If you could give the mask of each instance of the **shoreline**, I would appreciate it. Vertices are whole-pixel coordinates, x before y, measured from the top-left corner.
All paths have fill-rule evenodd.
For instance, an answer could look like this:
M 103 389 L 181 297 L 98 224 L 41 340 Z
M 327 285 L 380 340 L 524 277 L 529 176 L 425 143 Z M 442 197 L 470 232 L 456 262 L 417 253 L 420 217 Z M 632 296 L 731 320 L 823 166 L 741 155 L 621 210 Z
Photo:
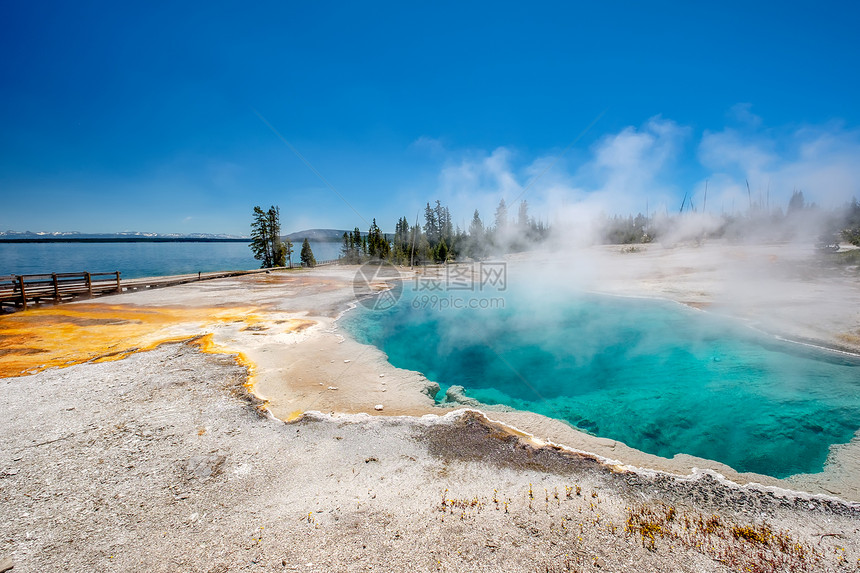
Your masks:
M 766 330 L 752 320 L 725 314 L 712 313 L 709 309 L 710 303 L 694 303 L 677 300 L 663 296 L 624 294 L 592 290 L 582 292 L 595 295 L 623 298 L 657 301 L 676 304 L 688 309 L 737 322 L 759 334 L 769 337 L 781 342 L 800 345 L 829 353 L 844 355 L 854 358 L 860 359 L 860 348 L 845 346 L 813 338 L 789 337 L 774 331 Z
M 426 420 L 428 416 L 439 422 L 471 415 L 476 417 L 478 423 L 493 429 L 500 430 L 522 441 L 537 450 L 545 448 L 549 450 L 596 461 L 607 470 L 613 473 L 630 473 L 650 477 L 661 475 L 672 479 L 686 481 L 695 481 L 707 476 L 716 480 L 724 487 L 774 494 L 787 499 L 798 500 L 818 499 L 842 505 L 860 514 L 860 501 L 847 500 L 828 493 L 816 493 L 773 485 L 768 485 L 752 481 L 741 483 L 734 481 L 717 471 L 709 468 L 695 468 L 688 474 L 680 474 L 669 471 L 631 465 L 622 461 L 540 438 L 515 426 L 491 418 L 491 413 L 476 408 L 460 407 L 443 414 L 430 414 L 420 417 Z M 309 411 L 304 414 L 321 419 L 349 419 L 359 421 L 368 414 L 327 414 L 316 411 Z M 407 424 L 416 418 L 411 416 L 393 416 L 390 418 L 402 418 Z M 288 424 L 300 422 L 301 419 L 286 422 L 277 418 L 273 418 Z M 531 414 L 535 412 L 525 412 Z
M 717 460 L 703 458 L 680 452 L 669 458 L 637 449 L 617 439 L 591 433 L 574 425 L 568 421 L 530 410 L 525 410 L 504 404 L 485 404 L 471 397 L 466 397 L 463 401 L 444 402 L 434 398 L 433 408 L 441 410 L 452 408 L 469 410 L 481 413 L 492 422 L 506 427 L 512 436 L 527 437 L 533 443 L 543 442 L 554 447 L 560 447 L 582 454 L 596 456 L 610 466 L 622 466 L 640 472 L 657 471 L 676 477 L 688 476 L 700 471 L 709 471 L 729 482 L 741 487 L 752 484 L 814 495 L 836 496 L 840 495 L 821 487 L 822 492 L 799 490 L 794 482 L 799 479 L 814 483 L 817 477 L 823 477 L 832 473 L 838 463 L 833 454 L 834 449 L 845 448 L 860 439 L 860 427 L 849 441 L 830 444 L 830 452 L 821 470 L 813 473 L 797 473 L 782 477 L 739 471 Z M 685 309 L 708 314 L 729 321 L 756 334 L 776 342 L 810 348 L 817 352 L 846 357 L 854 361 L 860 360 L 860 353 L 849 349 L 829 347 L 825 341 L 804 341 L 787 338 L 765 330 L 750 320 L 729 315 L 713 313 L 706 309 L 680 301 L 658 296 L 610 293 L 596 290 L 584 291 L 592 295 L 648 300 L 679 305 Z M 493 415 L 509 418 L 527 419 L 533 417 L 563 424 L 572 434 L 573 440 L 548 440 L 501 419 L 490 420 Z M 354 342 L 371 348 L 388 358 L 383 351 L 374 345 L 361 342 L 345 332 Z M 349 308 L 343 311 L 332 323 L 339 329 L 338 320 L 348 312 L 356 308 L 358 303 L 350 303 Z M 847 503 L 860 503 L 860 488 L 855 488 L 854 499 L 848 498 L 842 499 Z M 623 458 L 614 458 L 611 454 L 619 446 L 627 451 Z M 423 372 L 406 370 L 419 376 L 424 377 Z M 603 447 L 609 443 L 610 453 Z M 394 370 L 402 369 L 389 363 Z M 529 419 L 525 425 L 534 425 Z

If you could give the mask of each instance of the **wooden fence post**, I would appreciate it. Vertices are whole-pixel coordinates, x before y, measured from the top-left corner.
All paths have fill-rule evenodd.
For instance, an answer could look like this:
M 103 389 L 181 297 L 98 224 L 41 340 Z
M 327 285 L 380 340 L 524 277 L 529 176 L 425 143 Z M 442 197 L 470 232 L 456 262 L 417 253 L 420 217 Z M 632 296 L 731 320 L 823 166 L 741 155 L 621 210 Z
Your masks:
M 116 291 L 117 293 L 121 293 L 122 291 L 120 277 L 120 271 L 116 271 L 116 282 L 117 286 Z
M 85 272 L 84 274 L 89 297 L 92 297 L 92 283 L 91 276 L 89 272 Z
M 20 275 L 17 276 L 21 295 L 22 307 L 23 310 L 26 310 L 27 306 L 26 292 L 25 291 L 24 277 Z
M 54 299 L 55 303 L 60 303 L 60 294 L 59 289 L 58 278 L 56 273 L 52 273 L 52 279 L 54 290 Z

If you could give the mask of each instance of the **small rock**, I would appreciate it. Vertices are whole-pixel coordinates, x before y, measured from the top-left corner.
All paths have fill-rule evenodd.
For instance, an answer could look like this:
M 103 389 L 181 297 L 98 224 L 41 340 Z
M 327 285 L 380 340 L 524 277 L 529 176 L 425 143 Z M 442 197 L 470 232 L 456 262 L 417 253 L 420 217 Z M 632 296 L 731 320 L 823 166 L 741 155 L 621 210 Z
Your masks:
M 0 573 L 6 573 L 14 568 L 14 563 L 11 557 L 0 559 Z
M 443 403 L 448 404 L 457 404 L 467 406 L 478 406 L 479 402 L 476 400 L 465 395 L 465 390 L 463 386 L 457 385 L 452 385 L 447 391 Z
M 380 379 L 381 378 L 385 376 L 385 374 L 379 374 Z
M 332 386 L 328 386 L 328 390 L 338 390 L 338 387 Z
M 383 410 L 383 406 L 382 404 L 378 404 L 373 408 L 377 411 L 381 411 Z
M 423 382 L 424 387 L 420 391 L 435 401 L 435 398 L 439 391 L 440 387 L 438 383 L 430 381 L 425 378 Z
M 345 358 L 344 363 L 350 363 L 351 361 L 350 359 L 346 359 Z

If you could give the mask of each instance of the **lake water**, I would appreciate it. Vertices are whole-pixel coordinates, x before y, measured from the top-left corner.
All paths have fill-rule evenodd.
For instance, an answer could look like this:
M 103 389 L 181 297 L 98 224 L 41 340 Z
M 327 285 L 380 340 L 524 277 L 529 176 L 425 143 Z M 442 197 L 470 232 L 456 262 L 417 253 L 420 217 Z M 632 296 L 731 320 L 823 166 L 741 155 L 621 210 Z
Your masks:
M 822 470 L 831 445 L 849 442 L 860 427 L 860 362 L 852 358 L 782 342 L 729 321 L 671 303 L 585 294 L 538 301 L 508 291 L 504 309 L 488 310 L 416 308 L 405 298 L 389 310 L 356 309 L 343 317 L 342 326 L 360 340 L 381 348 L 394 366 L 421 372 L 442 386 L 463 385 L 468 396 L 487 404 L 503 404 L 556 418 L 596 435 L 616 439 L 643 451 L 670 458 L 679 452 L 719 461 L 736 469 L 779 477 Z
M 182 242 L 82 243 L 5 243 L 0 240 L 0 275 L 76 272 L 106 272 L 121 271 L 123 279 L 215 271 L 256 269 L 260 267 L 260 262 L 253 258 L 247 242 L 208 242 L 202 243 Z M 337 243 L 312 243 L 311 247 L 317 260 L 337 259 L 341 246 Z M 294 265 L 299 264 L 301 243 L 294 244 L 292 259 Z

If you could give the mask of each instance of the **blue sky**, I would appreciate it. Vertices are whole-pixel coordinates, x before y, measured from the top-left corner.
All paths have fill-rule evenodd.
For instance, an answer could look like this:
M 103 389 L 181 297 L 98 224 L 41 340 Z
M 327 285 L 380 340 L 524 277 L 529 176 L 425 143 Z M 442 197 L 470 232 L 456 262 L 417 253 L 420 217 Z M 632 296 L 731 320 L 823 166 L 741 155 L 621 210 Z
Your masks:
M 745 179 L 756 194 L 767 188 L 775 203 L 785 201 L 795 188 L 825 206 L 860 195 L 860 142 L 858 9 L 849 3 L 539 3 L 363 3 L 299 2 L 245 3 L 43 3 L 7 2 L 0 17 L 0 229 L 45 230 L 247 233 L 253 205 L 280 205 L 284 232 L 311 227 L 364 228 L 373 216 L 389 231 L 401 215 L 413 219 L 423 204 L 438 198 L 449 204 L 458 223 L 467 223 L 475 207 L 489 220 L 498 201 L 523 195 L 535 216 L 551 221 L 559 205 L 588 204 L 598 210 L 622 213 L 677 207 L 686 191 L 701 197 L 706 179 L 710 190 L 709 209 L 731 210 L 730 204 L 746 200 Z M 345 199 L 332 192 L 256 114 L 263 116 Z

